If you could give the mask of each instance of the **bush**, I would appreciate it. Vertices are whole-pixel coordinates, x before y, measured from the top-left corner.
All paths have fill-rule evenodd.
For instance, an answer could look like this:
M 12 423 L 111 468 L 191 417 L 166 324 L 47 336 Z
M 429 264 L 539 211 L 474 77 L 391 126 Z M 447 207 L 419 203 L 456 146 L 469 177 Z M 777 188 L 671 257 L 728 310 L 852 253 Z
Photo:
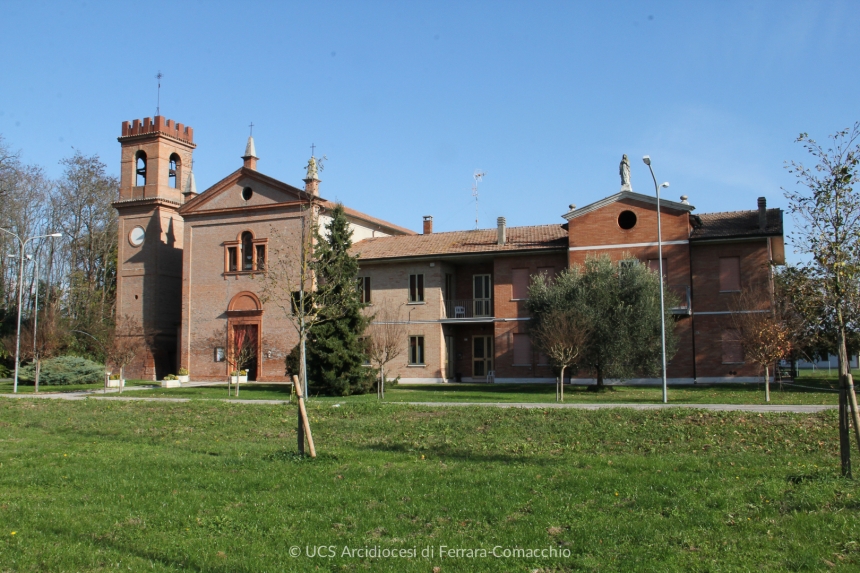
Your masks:
M 189 371 L 188 370 L 184 368 L 180 368 L 178 372 L 178 375 L 183 376 L 187 376 L 189 375 Z
M 0 364 L 0 378 L 9 378 L 13 376 L 13 374 L 4 364 Z
M 40 385 L 70 385 L 96 383 L 102 383 L 104 379 L 104 366 L 84 358 L 73 356 L 64 356 L 41 361 Z M 20 369 L 19 381 L 24 384 L 31 385 L 35 382 L 35 364 L 32 363 Z
M 172 374 L 169 374 L 164 377 L 164 380 L 175 380 L 177 379 L 176 375 Z

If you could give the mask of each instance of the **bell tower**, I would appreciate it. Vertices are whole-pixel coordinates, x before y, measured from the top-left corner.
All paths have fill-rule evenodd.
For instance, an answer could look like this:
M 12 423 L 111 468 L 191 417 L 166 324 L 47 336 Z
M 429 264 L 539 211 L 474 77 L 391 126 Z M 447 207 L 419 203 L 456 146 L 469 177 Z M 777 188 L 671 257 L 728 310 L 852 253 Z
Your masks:
M 183 220 L 178 211 L 182 204 L 197 194 L 191 167 L 194 147 L 192 128 L 157 115 L 153 118 L 123 122 L 119 141 L 121 145 L 121 177 L 119 199 L 112 204 L 118 210 L 118 256 L 116 317 L 131 316 L 139 324 L 148 349 L 135 363 L 126 367 L 126 377 L 157 380 L 178 370 L 178 333 L 181 320 L 181 290 L 183 235 Z

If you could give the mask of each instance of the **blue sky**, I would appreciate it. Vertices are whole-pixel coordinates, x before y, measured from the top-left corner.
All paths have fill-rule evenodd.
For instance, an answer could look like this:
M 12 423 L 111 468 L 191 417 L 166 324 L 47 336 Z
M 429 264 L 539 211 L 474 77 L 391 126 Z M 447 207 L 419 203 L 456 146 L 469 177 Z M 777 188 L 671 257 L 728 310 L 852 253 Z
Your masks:
M 860 3 L 852 2 L 280 2 L 27 2 L 0 0 L 0 132 L 27 162 L 42 164 L 53 177 L 60 174 L 59 160 L 77 150 L 100 156 L 113 174 L 118 172 L 120 122 L 155 115 L 157 71 L 162 71 L 161 113 L 195 128 L 195 175 L 202 190 L 240 166 L 249 124 L 253 121 L 260 171 L 299 187 L 312 142 L 328 159 L 320 187 L 323 196 L 419 231 L 422 215 L 433 215 L 436 231 L 474 228 L 473 172 L 478 168 L 488 173 L 479 187 L 479 226 L 492 227 L 497 216 L 506 216 L 509 226 L 561 222 L 569 204 L 585 205 L 619 190 L 618 163 L 625 152 L 631 157 L 633 190 L 649 194 L 654 189 L 640 156 L 650 154 L 658 179 L 671 182 L 668 199 L 687 194 L 699 212 L 753 209 L 760 194 L 773 206 L 786 207 L 780 187 L 794 184 L 782 164 L 789 159 L 805 159 L 796 135 L 805 131 L 820 140 L 858 120 L 858 75 L 852 71 L 859 41 Z

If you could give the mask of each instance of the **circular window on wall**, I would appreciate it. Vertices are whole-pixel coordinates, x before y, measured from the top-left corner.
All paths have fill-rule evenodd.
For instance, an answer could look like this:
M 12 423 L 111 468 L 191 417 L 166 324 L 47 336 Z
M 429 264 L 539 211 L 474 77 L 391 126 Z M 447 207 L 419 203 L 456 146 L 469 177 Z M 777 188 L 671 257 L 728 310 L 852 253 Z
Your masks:
M 618 224 L 622 229 L 627 230 L 632 229 L 636 225 L 637 219 L 636 215 L 633 211 L 625 210 L 620 213 L 618 217 Z
M 253 190 L 249 187 L 244 187 L 242 191 L 242 196 L 243 200 L 247 201 L 250 200 L 253 195 Z
M 129 241 L 132 246 L 137 247 L 141 246 L 143 244 L 145 237 L 145 230 L 140 226 L 135 226 L 129 233 Z

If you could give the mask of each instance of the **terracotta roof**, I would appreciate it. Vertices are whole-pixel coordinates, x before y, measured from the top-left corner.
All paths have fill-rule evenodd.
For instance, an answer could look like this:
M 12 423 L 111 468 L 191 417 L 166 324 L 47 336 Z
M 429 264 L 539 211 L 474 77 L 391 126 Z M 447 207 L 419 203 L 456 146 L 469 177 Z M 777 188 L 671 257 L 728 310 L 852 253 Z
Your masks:
M 694 228 L 691 234 L 691 240 L 698 240 L 723 238 L 783 235 L 783 214 L 781 209 L 766 209 L 767 218 L 765 230 L 759 228 L 759 214 L 757 210 L 710 213 L 702 213 L 697 216 L 691 215 Z
M 343 205 L 344 211 L 348 217 L 356 218 L 381 228 L 389 234 L 398 235 L 417 235 L 414 231 L 371 216 Z M 322 200 L 321 203 L 324 208 L 330 210 L 335 209 L 336 203 L 328 200 Z
M 539 250 L 566 250 L 568 246 L 567 224 L 516 227 L 508 227 L 506 231 L 506 243 L 503 247 L 497 244 L 497 228 L 466 231 L 443 232 L 420 235 L 386 237 L 366 239 L 355 244 L 351 250 L 362 260 L 388 259 L 393 258 L 463 254 Z

